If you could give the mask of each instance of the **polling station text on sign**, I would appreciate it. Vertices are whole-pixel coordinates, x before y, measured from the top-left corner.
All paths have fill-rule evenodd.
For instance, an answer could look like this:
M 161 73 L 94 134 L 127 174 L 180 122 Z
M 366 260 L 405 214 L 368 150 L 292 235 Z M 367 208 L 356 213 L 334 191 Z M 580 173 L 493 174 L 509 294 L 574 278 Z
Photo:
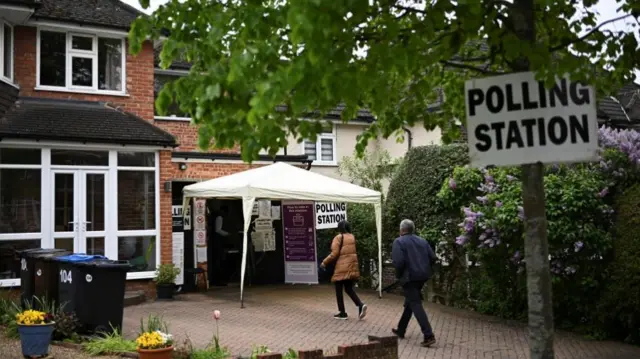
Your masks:
M 549 89 L 535 79 L 535 74 L 531 72 L 523 72 L 487 78 L 470 80 L 465 82 L 465 95 L 469 150 L 471 166 L 482 167 L 490 165 L 506 166 L 540 162 L 546 163 L 591 161 L 596 159 L 598 146 L 595 92 L 593 88 L 571 80 L 567 77 L 558 78 L 554 87 Z
M 347 219 L 347 207 L 345 203 L 335 203 L 315 202 L 316 222 L 316 229 L 323 229 L 336 228 L 339 222 Z

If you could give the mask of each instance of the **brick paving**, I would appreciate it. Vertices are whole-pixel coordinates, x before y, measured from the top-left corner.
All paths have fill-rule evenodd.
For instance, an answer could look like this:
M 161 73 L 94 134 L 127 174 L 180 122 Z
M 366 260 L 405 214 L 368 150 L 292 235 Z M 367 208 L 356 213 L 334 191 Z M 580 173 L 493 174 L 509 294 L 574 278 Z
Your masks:
M 336 321 L 331 316 L 336 310 L 333 288 L 326 286 L 299 286 L 275 286 L 246 288 L 244 309 L 240 309 L 238 288 L 213 289 L 208 294 L 191 294 L 181 295 L 173 302 L 152 302 L 125 308 L 124 334 L 134 337 L 141 317 L 146 317 L 151 313 L 161 315 L 169 322 L 171 332 L 180 340 L 188 337 L 196 347 L 205 347 L 211 339 L 215 326 L 212 317 L 213 310 L 221 310 L 220 330 L 221 344 L 228 347 L 234 355 L 249 355 L 253 346 L 265 345 L 273 351 L 285 352 L 288 348 L 301 349 L 320 349 L 335 353 L 338 345 L 358 343 L 365 343 L 368 335 L 388 335 L 397 322 L 402 310 L 402 297 L 388 294 L 379 300 L 373 291 L 360 291 L 359 295 L 369 306 L 368 316 L 363 322 L 351 317 L 348 321 Z M 401 359 L 511 359 L 528 358 L 526 327 L 520 324 L 449 307 L 428 303 L 426 308 L 438 341 L 434 348 L 420 348 L 421 332 L 413 318 L 407 333 L 407 339 L 400 341 L 399 353 Z M 620 343 L 589 341 L 572 334 L 561 332 L 556 334 L 556 359 L 640 359 L 640 348 Z M 356 311 L 351 302 L 346 302 L 349 313 L 355 317 Z

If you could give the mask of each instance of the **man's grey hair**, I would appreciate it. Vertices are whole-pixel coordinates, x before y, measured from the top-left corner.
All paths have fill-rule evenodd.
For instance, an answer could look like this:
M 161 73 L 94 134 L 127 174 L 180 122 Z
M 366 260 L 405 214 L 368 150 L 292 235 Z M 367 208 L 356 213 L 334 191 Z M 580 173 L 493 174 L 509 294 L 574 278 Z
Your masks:
M 408 233 L 413 234 L 415 230 L 415 225 L 413 221 L 408 219 L 405 219 L 401 221 L 400 226 L 400 231 L 404 233 Z

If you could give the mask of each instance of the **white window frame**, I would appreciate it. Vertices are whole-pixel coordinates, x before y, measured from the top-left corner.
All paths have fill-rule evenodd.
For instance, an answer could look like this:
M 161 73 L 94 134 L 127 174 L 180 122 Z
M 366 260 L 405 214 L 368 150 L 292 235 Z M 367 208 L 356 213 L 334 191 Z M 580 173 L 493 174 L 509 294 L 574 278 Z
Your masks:
M 336 125 L 332 123 L 332 129 L 331 133 L 321 133 L 316 136 L 316 158 L 313 162 L 313 165 L 324 166 L 337 166 L 337 142 Z M 333 146 L 332 145 L 333 156 L 333 160 L 329 161 L 323 161 L 321 154 L 321 144 L 323 139 L 328 139 L 332 140 Z M 312 142 L 308 140 L 304 140 L 301 144 L 301 150 L 303 155 L 306 155 L 305 144 Z
M 41 26 L 37 30 L 36 63 L 36 86 L 35 90 L 47 91 L 66 92 L 120 96 L 128 96 L 126 92 L 127 75 L 126 66 L 127 51 L 126 50 L 126 39 L 127 38 L 109 33 L 87 33 L 58 28 L 45 27 Z M 41 31 L 54 32 L 65 34 L 66 37 L 65 86 L 61 86 L 41 85 L 40 80 L 41 46 Z M 98 44 L 99 38 L 120 39 L 122 48 L 121 61 L 122 74 L 121 72 L 121 91 L 111 90 L 102 90 L 98 88 Z M 92 59 L 92 87 L 72 85 L 72 64 L 73 58 L 87 58 Z M 73 49 L 72 46 L 73 36 L 80 37 L 92 38 L 92 51 Z
M 161 243 L 160 239 L 161 227 L 161 221 L 160 198 L 161 194 L 160 173 L 160 154 L 158 148 L 131 146 L 124 147 L 115 145 L 91 145 L 52 143 L 44 142 L 40 144 L 29 141 L 16 141 L 8 140 L 2 143 L 0 147 L 7 148 L 41 149 L 41 165 L 20 165 L 0 164 L 1 169 L 41 169 L 41 231 L 36 233 L 0 233 L 0 241 L 19 240 L 41 240 L 41 248 L 54 248 L 52 216 L 47 215 L 51 210 L 53 205 L 52 186 L 53 177 L 52 170 L 102 170 L 107 172 L 106 187 L 109 192 L 106 217 L 109 224 L 105 229 L 105 255 L 112 259 L 118 259 L 119 238 L 127 236 L 148 236 L 155 237 L 155 262 L 158 267 L 161 262 Z M 154 172 L 155 185 L 155 224 L 154 229 L 142 230 L 130 230 L 122 231 L 118 230 L 118 171 Z M 109 166 L 77 166 L 51 165 L 51 149 L 60 149 L 96 151 L 109 151 Z M 150 167 L 126 167 L 117 165 L 117 152 L 141 152 L 154 153 L 155 159 L 155 165 Z M 127 273 L 127 280 L 155 278 L 155 270 Z M 0 287 L 20 286 L 20 278 L 0 280 Z
M 0 19 L 0 80 L 8 83 L 12 85 L 14 84 L 15 55 L 15 49 L 14 51 L 15 41 L 15 30 L 14 26 L 7 22 Z M 10 50 L 11 52 L 10 56 L 11 60 L 11 64 L 9 76 L 5 76 L 4 71 L 4 27 L 7 26 L 11 29 L 11 43 Z

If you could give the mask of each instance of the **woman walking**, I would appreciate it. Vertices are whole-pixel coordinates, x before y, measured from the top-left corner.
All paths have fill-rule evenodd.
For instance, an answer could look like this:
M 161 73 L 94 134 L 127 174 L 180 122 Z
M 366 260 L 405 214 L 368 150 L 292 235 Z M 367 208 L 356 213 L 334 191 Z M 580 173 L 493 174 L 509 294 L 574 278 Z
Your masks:
M 354 289 L 355 282 L 359 279 L 360 276 L 355 237 L 351 233 L 351 228 L 349 222 L 342 221 L 337 224 L 339 233 L 333 240 L 331 246 L 331 252 L 324 260 L 320 267 L 324 269 L 328 265 L 335 262 L 335 269 L 331 280 L 335 285 L 336 293 L 336 297 L 339 313 L 334 315 L 334 319 L 344 320 L 349 319 L 345 309 L 343 291 L 347 293 L 354 303 L 358 308 L 358 315 L 359 319 L 363 319 L 367 313 L 367 307 L 359 298 Z

